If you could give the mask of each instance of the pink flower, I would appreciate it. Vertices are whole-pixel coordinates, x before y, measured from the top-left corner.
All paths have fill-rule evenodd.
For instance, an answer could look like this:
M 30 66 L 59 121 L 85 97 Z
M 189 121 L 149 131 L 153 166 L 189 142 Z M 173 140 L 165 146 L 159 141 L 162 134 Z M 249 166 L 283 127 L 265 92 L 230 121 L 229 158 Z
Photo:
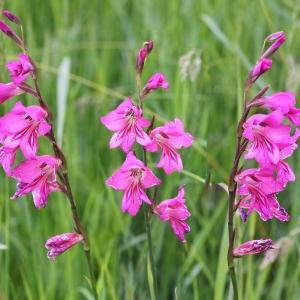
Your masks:
M 184 221 L 191 216 L 191 215 L 185 203 L 185 190 L 182 185 L 179 189 L 177 197 L 163 201 L 156 206 L 153 212 L 158 215 L 162 221 L 169 221 L 172 228 L 178 239 L 182 242 L 186 242 L 185 237 L 185 233 L 190 232 L 190 226 Z
M 51 192 L 56 191 L 60 191 L 59 185 L 56 180 L 56 172 L 62 162 L 58 159 L 49 155 L 45 155 L 39 156 L 33 159 L 29 159 L 22 162 L 11 172 L 11 177 L 12 177 L 18 180 L 17 186 L 18 188 L 15 194 L 10 198 L 14 200 L 29 193 L 32 193 L 35 206 L 39 209 L 45 207 L 48 202 L 48 197 Z
M 181 120 L 175 119 L 175 120 L 167 123 L 163 126 L 155 129 L 151 131 L 149 135 L 152 141 L 150 144 L 145 147 L 147 151 L 153 152 L 157 152 L 162 148 L 162 153 L 160 161 L 157 165 L 158 168 L 163 168 L 167 174 L 171 173 L 174 171 L 182 171 L 183 167 L 181 157 L 176 151 L 178 149 L 191 146 L 193 141 L 193 137 L 191 134 L 184 132 L 184 126 Z
M 262 58 L 266 58 L 270 57 L 273 53 L 277 51 L 280 46 L 286 41 L 286 37 L 284 32 L 282 31 L 274 33 L 266 37 L 265 42 L 270 42 L 272 43 L 270 47 L 263 53 Z
M 281 111 L 277 110 L 267 115 L 263 114 L 257 114 L 250 117 L 244 124 L 244 129 L 243 136 L 250 141 L 247 154 L 245 156 L 246 159 L 250 159 L 254 158 L 263 166 L 270 164 L 277 164 L 282 157 L 286 158 L 286 157 L 290 156 L 297 147 L 296 142 L 300 135 L 300 131 L 297 129 L 293 136 L 290 135 L 291 129 L 289 125 L 282 125 L 283 115 Z
M 38 145 L 38 137 L 45 135 L 51 130 L 51 126 L 46 122 L 47 112 L 39 106 L 32 106 L 24 107 L 21 102 L 17 102 L 11 111 L 0 118 L 0 142 L 7 148 L 13 148 L 20 147 L 21 150 L 25 158 L 31 158 L 35 157 L 37 151 Z
M 83 240 L 83 236 L 81 234 L 73 233 L 65 233 L 58 235 L 54 236 L 47 240 L 45 247 L 49 250 L 47 254 L 47 256 L 51 261 L 55 261 L 57 256 L 63 253 L 70 248 L 76 244 L 81 242 Z
M 34 69 L 29 57 L 25 54 L 19 54 L 19 60 L 17 61 L 11 61 L 7 63 L 7 67 L 10 73 L 12 79 L 15 84 L 18 85 L 22 83 L 27 79 L 30 74 Z
M 264 107 L 269 109 L 273 111 L 276 110 L 280 109 L 283 115 L 287 117 L 294 125 L 299 126 L 300 124 L 300 109 L 295 107 L 296 104 L 296 100 L 295 95 L 291 92 L 278 92 L 268 96 L 264 97 L 257 100 L 251 103 L 251 106 L 261 105 Z
M 251 72 L 251 74 L 255 79 L 255 80 L 260 76 L 271 68 L 272 64 L 272 60 L 270 59 L 264 58 L 260 58 L 260 59 L 255 65 Z
M 239 258 L 239 257 L 250 254 L 258 254 L 266 251 L 270 249 L 271 249 L 273 244 L 271 239 L 264 239 L 259 240 L 254 240 L 248 241 L 242 244 L 233 250 L 233 254 L 235 258 Z
M 109 113 L 105 116 L 100 118 L 100 121 L 111 131 L 115 132 L 112 137 L 110 141 L 110 148 L 114 148 L 120 146 L 122 150 L 126 153 L 130 151 L 135 141 L 144 146 L 150 143 L 151 141 L 147 134 L 143 131 L 143 127 L 147 127 L 151 124 L 148 120 L 143 117 L 141 108 L 135 106 L 130 97 L 124 101 L 114 110 Z
M 155 90 L 159 88 L 164 88 L 162 89 L 167 90 L 169 86 L 168 82 L 166 80 L 165 76 L 161 73 L 155 73 L 155 74 L 151 76 L 151 77 L 148 81 L 144 89 L 144 94 L 146 94 L 153 90 Z
M 129 152 L 127 156 L 125 161 L 118 171 L 115 172 L 110 178 L 106 180 L 106 185 L 107 185 L 119 191 L 124 191 L 124 194 L 122 202 L 122 212 L 127 212 L 133 216 L 135 216 L 139 210 L 141 206 L 143 201 L 151 206 L 151 201 L 148 197 L 144 190 L 160 184 L 161 182 L 153 173 L 149 168 L 145 166 L 143 162 L 137 159 L 133 153 L 134 152 Z
M 153 40 L 152 42 L 151 40 L 144 43 L 143 48 L 140 49 L 137 56 L 136 63 L 136 69 L 137 73 L 141 74 L 142 73 L 145 61 L 146 60 L 148 56 L 151 52 L 153 48 Z
M 238 206 L 241 210 L 242 219 L 245 221 L 254 209 L 257 211 L 263 221 L 266 221 L 274 217 L 283 222 L 288 221 L 289 216 L 285 210 L 279 204 L 276 197 L 276 193 L 283 190 L 286 184 L 287 178 L 282 182 L 275 177 L 272 173 L 267 170 L 251 169 L 239 173 L 234 180 L 240 185 L 237 192 L 241 197 L 238 203 Z
M 7 100 L 11 98 L 19 95 L 23 93 L 24 91 L 18 87 L 13 83 L 0 83 L 0 104 L 1 104 Z

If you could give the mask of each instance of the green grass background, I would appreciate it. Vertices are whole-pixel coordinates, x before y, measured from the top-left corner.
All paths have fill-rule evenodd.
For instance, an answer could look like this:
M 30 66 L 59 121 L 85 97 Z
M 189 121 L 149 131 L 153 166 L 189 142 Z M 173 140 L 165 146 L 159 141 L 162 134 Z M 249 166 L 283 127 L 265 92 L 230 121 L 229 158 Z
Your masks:
M 143 213 L 134 218 L 120 212 L 121 194 L 107 188 L 103 181 L 122 163 L 123 155 L 119 149 L 110 151 L 107 144 L 111 135 L 99 122 L 99 117 L 116 107 L 124 95 L 135 95 L 135 54 L 144 41 L 152 38 L 156 45 L 146 65 L 144 80 L 155 71 L 165 72 L 170 84 L 170 91 L 152 93 L 146 102 L 148 118 L 155 112 L 158 119 L 157 124 L 178 117 L 184 120 L 186 127 L 196 138 L 193 148 L 181 151 L 186 172 L 166 177 L 160 170 L 156 173 L 164 180 L 159 192 L 159 200 L 175 197 L 179 184 L 186 184 L 186 199 L 193 216 L 189 220 L 192 230 L 185 245 L 179 243 L 167 225 L 153 217 L 152 230 L 160 299 L 231 299 L 232 293 L 229 287 L 226 268 L 227 231 L 226 226 L 226 192 L 215 184 L 209 189 L 202 181 L 211 175 L 211 183 L 226 182 L 233 157 L 235 129 L 241 110 L 243 82 L 250 67 L 258 57 L 264 37 L 271 32 L 285 30 L 288 40 L 274 60 L 273 68 L 256 87 L 270 82 L 272 91 L 289 88 L 298 94 L 300 79 L 300 41 L 299 0 L 234 0 L 171 0 L 167 1 L 85 0 L 22 1 L 5 1 L 5 7 L 16 13 L 23 21 L 30 53 L 40 66 L 40 82 L 43 94 L 55 114 L 57 110 L 57 83 L 59 66 L 65 57 L 71 58 L 71 75 L 69 84 L 63 143 L 63 148 L 68 158 L 71 182 L 78 204 L 80 214 L 90 236 L 100 299 L 150 299 L 147 277 L 147 249 Z M 8 199 L 15 191 L 15 183 L 1 173 L 0 196 L 0 243 L 7 245 L 8 250 L 0 251 L 0 299 L 91 299 L 86 264 L 81 247 L 76 246 L 53 263 L 47 260 L 44 244 L 49 236 L 73 230 L 69 206 L 62 194 L 52 194 L 47 208 L 37 211 L 34 207 L 30 196 L 14 202 Z M 300 285 L 299 236 L 295 234 L 289 251 L 264 270 L 259 269 L 263 256 L 248 257 L 238 262 L 238 278 L 240 293 L 245 300 L 269 299 L 300 299 Z M 281 238 L 299 227 L 300 197 L 299 175 L 297 182 L 289 185 L 286 191 L 279 196 L 281 203 L 292 215 L 289 223 L 280 223 L 275 220 L 263 222 L 253 214 L 245 226 L 236 218 L 238 241 L 262 237 Z M 179 58 L 195 47 L 201 55 L 202 63 L 201 71 L 194 82 L 180 80 Z M 18 52 L 12 42 L 1 37 L 1 81 L 9 80 L 3 63 Z M 300 170 L 300 150 L 290 160 L 297 176 Z M 7 111 L 15 100 L 0 106 L 1 114 Z M 44 141 L 39 153 L 49 153 L 50 147 Z M 34 102 L 29 96 L 23 98 L 27 105 Z M 152 164 L 159 157 L 151 155 Z

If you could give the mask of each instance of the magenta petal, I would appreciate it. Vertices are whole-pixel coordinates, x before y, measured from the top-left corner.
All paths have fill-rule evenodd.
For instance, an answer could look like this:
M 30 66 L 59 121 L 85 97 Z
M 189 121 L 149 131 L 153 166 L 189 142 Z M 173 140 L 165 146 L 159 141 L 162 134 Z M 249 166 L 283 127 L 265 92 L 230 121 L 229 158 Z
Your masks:
M 1 104 L 7 100 L 11 98 L 19 95 L 25 92 L 19 88 L 13 83 L 0 83 L 0 104 Z
M 171 226 L 174 232 L 180 241 L 185 242 L 185 233 L 190 231 L 190 226 L 184 221 L 191 215 L 185 203 L 184 194 L 184 188 L 182 185 L 179 189 L 177 197 L 163 201 L 156 206 L 153 212 L 158 215 L 162 221 L 170 221 Z
M 144 190 L 153 186 L 160 184 L 160 180 L 155 176 L 149 168 L 145 166 L 143 162 L 137 159 L 131 150 L 127 155 L 125 162 L 122 165 L 110 178 L 106 180 L 106 184 L 111 187 L 117 190 L 125 190 L 123 197 L 122 204 L 122 211 L 124 212 L 128 211 L 132 216 L 135 216 L 139 210 L 143 202 L 151 205 L 151 202 Z

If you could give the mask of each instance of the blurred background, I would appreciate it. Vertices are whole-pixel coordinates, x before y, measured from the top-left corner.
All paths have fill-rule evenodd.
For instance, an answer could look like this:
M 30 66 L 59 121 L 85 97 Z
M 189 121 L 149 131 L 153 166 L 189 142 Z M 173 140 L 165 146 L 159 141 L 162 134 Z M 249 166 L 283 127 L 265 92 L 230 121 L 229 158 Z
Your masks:
M 123 153 L 118 149 L 109 151 L 108 144 L 111 134 L 99 122 L 99 117 L 113 109 L 128 95 L 135 95 L 135 61 L 136 53 L 145 40 L 152 39 L 156 45 L 145 66 L 144 81 L 155 72 L 164 72 L 170 84 L 169 92 L 153 92 L 146 101 L 146 116 L 150 119 L 154 113 L 157 119 L 156 126 L 176 117 L 181 118 L 196 139 L 192 148 L 181 151 L 185 172 L 166 177 L 162 171 L 155 172 L 164 181 L 157 196 L 160 200 L 175 197 L 180 184 L 186 184 L 186 202 L 193 215 L 189 221 L 193 231 L 187 237 L 187 242 L 184 246 L 177 240 L 169 226 L 154 217 L 152 221 L 152 231 L 160 299 L 231 299 L 226 267 L 227 235 L 226 221 L 227 195 L 220 182 L 226 184 L 234 153 L 235 127 L 241 112 L 243 83 L 249 70 L 258 58 L 264 37 L 272 32 L 284 30 L 289 38 L 275 56 L 272 69 L 256 86 L 257 90 L 269 82 L 272 91 L 288 89 L 298 94 L 300 81 L 300 24 L 299 17 L 300 1 L 290 0 L 275 1 L 271 0 L 187 0 L 153 1 L 106 0 L 54 0 L 48 1 L 28 0 L 24 1 L 1 1 L 1 5 L 18 15 L 23 20 L 29 52 L 39 66 L 41 89 L 55 116 L 55 130 L 59 135 L 68 159 L 71 182 L 78 204 L 81 216 L 90 236 L 100 299 L 150 299 L 147 278 L 147 248 L 143 213 L 134 218 L 120 212 L 121 194 L 105 186 L 104 181 L 123 162 Z M 77 246 L 58 258 L 55 264 L 47 260 L 44 244 L 48 237 L 73 230 L 68 201 L 58 193 L 51 195 L 47 208 L 37 211 L 30 196 L 13 202 L 8 198 L 15 192 L 15 182 L 6 178 L 1 170 L 0 209 L 0 299 L 91 299 L 88 282 L 88 271 L 81 246 Z M 249 257 L 239 261 L 237 265 L 239 289 L 243 299 L 300 299 L 299 221 L 300 203 L 299 198 L 300 176 L 295 183 L 291 183 L 279 199 L 292 217 L 288 224 L 273 220 L 264 223 L 253 213 L 245 225 L 236 217 L 237 243 L 249 239 L 270 237 L 280 245 L 280 251 L 268 261 L 261 255 Z M 4 63 L 16 57 L 18 50 L 12 42 L 0 35 L 1 82 L 7 82 L 9 78 Z M 300 150 L 289 160 L 298 176 L 300 169 Z M 39 153 L 52 153 L 45 139 Z M 0 107 L 2 115 L 14 104 L 13 100 Z M 25 96 L 20 98 L 27 104 L 33 104 L 35 99 Z M 151 155 L 151 165 L 155 164 L 159 156 Z

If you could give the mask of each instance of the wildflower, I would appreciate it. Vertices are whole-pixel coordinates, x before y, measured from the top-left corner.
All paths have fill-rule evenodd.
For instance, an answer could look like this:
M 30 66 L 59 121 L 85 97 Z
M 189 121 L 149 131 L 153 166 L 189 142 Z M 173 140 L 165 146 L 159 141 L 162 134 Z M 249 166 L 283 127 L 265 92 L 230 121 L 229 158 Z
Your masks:
M 76 244 L 81 242 L 83 240 L 83 236 L 81 234 L 75 233 L 65 233 L 58 235 L 54 236 L 47 240 L 45 247 L 49 250 L 47 254 L 47 256 L 51 261 L 55 261 L 57 256 L 63 253 L 70 248 Z
M 184 221 L 191 216 L 191 215 L 185 203 L 185 191 L 184 186 L 180 186 L 177 197 L 171 199 L 165 200 L 158 204 L 154 209 L 154 213 L 158 215 L 162 221 L 169 221 L 172 228 L 178 239 L 182 242 L 186 242 L 185 238 L 185 234 L 191 230 L 189 225 Z
M 127 212 L 133 216 L 135 216 L 139 210 L 141 206 L 143 201 L 151 206 L 151 201 L 148 197 L 144 190 L 160 184 L 161 182 L 153 173 L 144 163 L 136 158 L 133 152 L 129 152 L 127 156 L 125 161 L 118 171 L 115 172 L 111 177 L 106 180 L 106 185 L 107 185 L 119 191 L 124 191 L 122 202 L 122 212 Z
M 145 61 L 146 60 L 148 56 L 151 52 L 153 48 L 153 40 L 152 42 L 151 40 L 144 43 L 143 48 L 140 49 L 137 56 L 136 61 L 136 71 L 139 75 L 140 74 L 142 73 Z
M 18 25 L 22 24 L 21 23 L 19 18 L 14 14 L 7 10 L 3 10 L 2 13 L 2 15 L 12 22 Z
M 13 108 L 11 112 L 9 112 L 0 118 L 0 142 L 9 148 L 15 148 L 19 146 L 25 158 L 31 158 L 35 157 L 37 151 L 38 143 L 38 137 L 45 135 L 51 130 L 51 126 L 46 122 L 47 112 L 39 106 L 34 106 L 36 105 L 25 107 L 21 102 L 17 102 Z
M 266 251 L 273 248 L 272 247 L 273 244 L 271 239 L 262 239 L 260 240 L 254 240 L 248 241 L 242 244 L 233 250 L 233 254 L 235 258 L 238 258 L 245 255 L 252 254 L 258 254 Z
M 143 131 L 143 127 L 147 127 L 151 124 L 148 120 L 143 117 L 142 113 L 142 109 L 134 105 L 130 97 L 124 101 L 114 110 L 109 113 L 105 116 L 100 118 L 100 121 L 111 131 L 115 132 L 112 137 L 110 141 L 110 148 L 114 148 L 120 146 L 122 150 L 126 153 L 130 151 L 135 141 L 144 146 L 150 143 L 151 141 L 147 134 Z
M 176 120 L 166 123 L 163 127 L 158 127 L 151 131 L 149 135 L 152 141 L 152 142 L 145 147 L 147 151 L 153 152 L 157 152 L 162 148 L 162 153 L 160 161 L 157 165 L 158 168 L 163 168 L 167 174 L 171 173 L 174 171 L 182 171 L 183 167 L 182 161 L 180 155 L 175 151 L 179 148 L 192 146 L 191 145 L 193 141 L 193 137 L 191 134 L 184 132 L 184 125 L 180 119 L 174 119 Z
M 273 111 L 280 109 L 280 110 L 284 116 L 288 118 L 294 125 L 299 126 L 300 124 L 300 109 L 296 107 L 295 108 L 296 103 L 296 99 L 294 94 L 291 92 L 278 92 L 268 96 L 264 97 L 256 100 L 250 104 L 254 106 L 260 105 L 265 108 L 267 108 Z
M 7 63 L 7 67 L 10 73 L 13 82 L 17 85 L 23 83 L 34 69 L 29 57 L 25 54 L 19 54 L 19 60 L 17 61 L 11 61 Z
M 7 100 L 11 98 L 19 95 L 23 93 L 24 91 L 18 87 L 18 86 L 13 83 L 0 83 L 0 104 L 1 104 Z
M 246 159 L 250 159 L 254 158 L 263 166 L 270 164 L 277 164 L 282 156 L 286 157 L 290 156 L 297 147 L 296 141 L 299 137 L 300 131 L 297 129 L 292 137 L 290 134 L 292 128 L 288 125 L 282 125 L 283 115 L 281 111 L 277 110 L 267 115 L 263 114 L 256 114 L 250 117 L 244 124 L 244 129 L 243 136 L 250 141 L 247 154 L 245 156 Z
M 162 89 L 167 90 L 169 86 L 168 82 L 166 80 L 165 76 L 161 73 L 156 73 L 150 77 L 144 88 L 142 95 L 143 97 L 149 93 L 150 91 L 155 90 L 159 88 L 164 88 Z
M 255 65 L 251 72 L 251 76 L 255 78 L 256 79 L 271 68 L 272 64 L 272 60 L 270 59 L 264 58 L 260 58 L 258 62 Z
M 60 190 L 59 185 L 56 180 L 56 172 L 62 162 L 58 159 L 49 155 L 44 155 L 42 156 L 38 156 L 35 158 L 26 160 L 20 163 L 11 173 L 11 177 L 12 177 L 18 180 L 17 186 L 18 188 L 15 194 L 10 198 L 13 200 L 23 196 L 24 194 L 32 193 L 33 197 L 34 204 L 38 209 L 42 208 L 46 206 L 48 202 L 48 197 L 51 192 Z
M 253 210 L 257 211 L 263 221 L 266 221 L 274 217 L 283 222 L 288 221 L 289 217 L 288 213 L 279 204 L 276 197 L 276 193 L 282 191 L 286 184 L 286 182 L 277 181 L 273 176 L 272 172 L 268 172 L 268 170 L 253 169 L 249 169 L 242 172 L 235 177 L 235 181 L 240 184 L 237 192 L 241 197 L 238 203 L 243 221 L 251 214 Z

